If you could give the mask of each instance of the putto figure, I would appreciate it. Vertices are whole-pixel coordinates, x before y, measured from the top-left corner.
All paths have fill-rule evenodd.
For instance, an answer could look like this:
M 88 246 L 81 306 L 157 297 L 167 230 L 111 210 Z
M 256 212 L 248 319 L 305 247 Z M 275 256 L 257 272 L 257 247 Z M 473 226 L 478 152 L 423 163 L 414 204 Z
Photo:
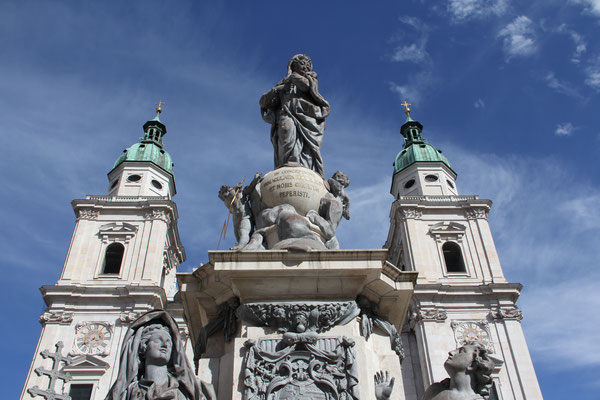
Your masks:
M 422 400 L 468 400 L 487 399 L 492 381 L 491 377 L 494 367 L 494 363 L 489 357 L 487 351 L 484 346 L 477 342 L 471 342 L 461 347 L 450 352 L 444 366 L 450 377 L 440 382 L 436 382 L 429 387 L 423 395 Z
M 196 377 L 185 355 L 183 344 L 179 338 L 179 333 L 176 323 L 169 314 L 162 310 L 157 310 L 146 313 L 133 322 L 125 337 L 121 355 L 118 375 L 105 400 L 160 400 L 164 399 L 181 400 L 217 400 L 216 395 L 212 387 L 199 381 Z
M 274 160 L 275 168 L 285 165 L 299 165 L 315 171 L 324 178 L 324 171 L 323 162 L 320 152 L 325 126 L 325 118 L 330 114 L 330 107 L 328 103 L 318 92 L 317 74 L 312 69 L 312 64 L 309 57 L 301 53 L 292 57 L 288 64 L 286 77 L 278 83 L 268 92 L 261 97 L 260 101 L 261 113 L 264 120 L 271 125 L 271 138 L 274 148 Z

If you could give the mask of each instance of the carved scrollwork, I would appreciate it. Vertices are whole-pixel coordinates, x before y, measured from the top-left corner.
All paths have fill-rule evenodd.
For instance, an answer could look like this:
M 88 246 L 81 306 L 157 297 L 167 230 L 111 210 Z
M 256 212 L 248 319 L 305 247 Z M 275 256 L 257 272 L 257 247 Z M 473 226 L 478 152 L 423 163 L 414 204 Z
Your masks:
M 142 312 L 136 312 L 131 311 L 127 312 L 124 312 L 119 315 L 119 319 L 122 323 L 127 324 L 131 323 L 144 313 Z
M 47 311 L 40 316 L 39 321 L 42 324 L 51 323 L 55 323 L 63 325 L 69 325 L 73 320 L 73 312 L 51 311 Z
M 472 208 L 474 209 L 469 209 L 465 210 L 465 217 L 468 219 L 487 219 L 488 217 L 488 210 L 483 208 Z
M 422 210 L 415 208 L 402 208 L 404 209 L 400 209 L 400 215 L 402 220 L 411 219 L 421 219 L 422 217 Z
M 502 319 L 507 320 L 514 320 L 521 321 L 523 318 L 523 313 L 518 307 L 514 306 L 509 308 L 499 308 L 490 312 L 490 316 L 494 319 L 498 320 Z
M 172 223 L 171 222 L 171 217 L 163 210 L 147 210 L 144 215 L 145 220 L 160 220 L 168 224 Z
M 88 209 L 79 209 L 78 212 L 78 219 L 93 220 L 97 220 L 98 216 L 99 216 L 99 212 L 98 210 Z
M 356 302 L 332 302 L 324 303 L 320 302 L 306 303 L 252 303 L 241 305 L 237 313 L 239 317 L 244 320 L 259 326 L 268 326 L 278 330 L 280 332 L 299 332 L 312 331 L 320 333 L 325 331 L 336 325 L 344 325 L 358 315 L 359 311 Z
M 410 316 L 410 321 L 412 325 L 420 321 L 427 321 L 442 322 L 447 319 L 447 312 L 444 310 L 436 308 L 422 309 L 419 308 L 413 311 Z
M 315 332 L 304 334 L 287 333 L 287 335 L 312 338 L 308 340 L 294 341 L 286 346 L 284 341 L 273 339 L 248 340 L 245 344 L 247 350 L 244 359 L 243 383 L 244 387 L 243 400 L 254 400 L 275 398 L 282 399 L 310 398 L 315 400 L 338 399 L 355 400 L 359 399 L 357 366 L 355 360 L 354 340 L 346 337 L 318 338 Z

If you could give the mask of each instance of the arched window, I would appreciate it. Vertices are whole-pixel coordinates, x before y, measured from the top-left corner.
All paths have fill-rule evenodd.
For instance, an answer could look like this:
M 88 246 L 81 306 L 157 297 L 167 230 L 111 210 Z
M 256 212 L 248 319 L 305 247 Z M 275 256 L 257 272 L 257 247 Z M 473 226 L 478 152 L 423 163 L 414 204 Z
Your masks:
M 120 243 L 113 243 L 107 246 L 104 260 L 103 273 L 106 274 L 119 274 L 121 267 L 124 251 L 124 246 Z
M 446 242 L 442 247 L 447 272 L 451 273 L 455 273 L 466 272 L 466 270 L 460 247 L 457 243 L 451 242 Z

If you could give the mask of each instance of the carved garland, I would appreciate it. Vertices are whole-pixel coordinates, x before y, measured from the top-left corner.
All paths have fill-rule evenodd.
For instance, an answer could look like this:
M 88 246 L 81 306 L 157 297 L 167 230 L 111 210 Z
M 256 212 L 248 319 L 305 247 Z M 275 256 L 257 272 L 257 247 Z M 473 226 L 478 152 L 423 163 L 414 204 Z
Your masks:
M 47 311 L 42 314 L 39 319 L 39 322 L 43 325 L 47 323 L 54 323 L 64 325 L 69 325 L 73 320 L 73 312 L 53 311 Z
M 168 213 L 163 210 L 149 210 L 145 212 L 144 217 L 147 220 L 160 220 L 166 223 L 166 224 L 170 224 L 171 222 L 171 217 Z
M 78 212 L 78 218 L 76 219 L 91 220 L 97 220 L 97 219 L 99 215 L 99 211 L 98 210 L 88 209 L 79 209 Z
M 499 308 L 495 310 L 490 312 L 491 317 L 496 320 L 515 320 L 520 322 L 523 318 L 523 314 L 521 310 L 515 306 L 507 308 Z
M 486 219 L 487 221 L 488 215 L 488 210 L 484 208 L 471 208 L 473 209 L 469 209 L 465 210 L 465 217 L 468 219 Z

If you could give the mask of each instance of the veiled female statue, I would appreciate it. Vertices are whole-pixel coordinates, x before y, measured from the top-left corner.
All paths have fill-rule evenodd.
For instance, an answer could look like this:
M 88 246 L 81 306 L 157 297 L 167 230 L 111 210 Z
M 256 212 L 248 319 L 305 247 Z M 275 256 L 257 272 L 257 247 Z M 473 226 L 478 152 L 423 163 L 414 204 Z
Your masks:
M 494 362 L 489 358 L 488 353 L 484 346 L 477 342 L 470 342 L 457 349 L 450 352 L 444 366 L 450 377 L 450 378 L 433 384 L 427 389 L 421 400 L 470 400 L 487 399 L 492 381 L 490 374 L 494 371 Z
M 330 107 L 328 103 L 318 92 L 317 74 L 312 69 L 312 64 L 309 57 L 300 53 L 289 60 L 286 77 L 260 98 L 261 113 L 264 120 L 272 125 L 271 132 L 271 138 L 274 148 L 274 154 L 275 168 L 284 165 L 299 165 L 315 171 L 324 177 L 323 161 L 320 152 L 325 126 L 325 118 L 329 115 Z
M 126 335 L 122 348 L 118 375 L 105 400 L 216 400 L 216 396 L 212 387 L 201 382 L 197 379 L 185 355 L 183 344 L 179 337 L 179 331 L 175 322 L 169 314 L 162 310 L 147 312 L 132 323 Z

